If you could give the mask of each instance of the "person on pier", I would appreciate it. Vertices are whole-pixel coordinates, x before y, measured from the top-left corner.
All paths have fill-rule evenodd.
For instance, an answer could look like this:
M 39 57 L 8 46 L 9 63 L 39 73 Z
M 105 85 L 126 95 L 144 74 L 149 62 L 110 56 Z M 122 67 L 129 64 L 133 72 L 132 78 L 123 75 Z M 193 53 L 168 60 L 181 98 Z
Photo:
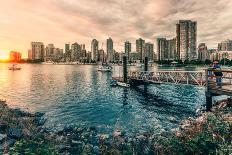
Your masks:
M 219 63 L 217 62 L 219 61 L 214 61 L 213 64 L 213 71 L 216 78 L 216 83 L 219 88 L 222 88 L 222 79 L 223 73 L 221 72 L 221 68 Z

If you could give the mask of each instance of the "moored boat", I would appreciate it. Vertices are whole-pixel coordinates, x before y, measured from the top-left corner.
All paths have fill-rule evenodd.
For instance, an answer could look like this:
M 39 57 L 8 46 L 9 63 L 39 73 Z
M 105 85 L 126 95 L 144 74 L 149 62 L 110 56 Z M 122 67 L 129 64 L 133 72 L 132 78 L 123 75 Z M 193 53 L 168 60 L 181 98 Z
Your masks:
M 119 82 L 118 80 L 117 84 L 118 86 L 125 87 L 129 88 L 130 86 L 131 85 L 123 82 Z
M 112 71 L 112 67 L 108 65 L 101 65 L 98 67 L 98 71 L 105 72 L 111 72 Z

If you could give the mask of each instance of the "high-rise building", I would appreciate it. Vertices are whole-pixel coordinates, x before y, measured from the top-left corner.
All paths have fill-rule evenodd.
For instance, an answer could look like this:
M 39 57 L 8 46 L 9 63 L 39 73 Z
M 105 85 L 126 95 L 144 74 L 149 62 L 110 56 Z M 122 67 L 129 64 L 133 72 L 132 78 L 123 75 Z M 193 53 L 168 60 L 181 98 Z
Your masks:
M 180 59 L 183 61 L 187 59 L 191 60 L 195 60 L 197 57 L 197 51 L 196 47 L 197 41 L 197 22 L 189 20 L 180 20 L 178 24 L 176 24 L 176 29 L 177 43 L 176 41 L 177 49 L 177 53 L 181 54 L 180 55 Z
M 139 58 L 140 56 L 139 60 L 142 61 L 143 61 L 144 56 L 143 58 L 144 50 L 145 40 L 144 40 L 141 38 L 140 38 L 136 40 L 136 52 L 139 53 Z
M 105 53 L 103 49 L 100 49 L 99 52 L 99 61 L 101 62 L 105 62 Z
M 205 61 L 207 58 L 209 61 L 210 57 L 210 54 L 205 43 L 200 43 L 198 47 L 198 60 L 203 61 Z
M 232 40 L 224 40 L 226 41 L 222 41 L 222 42 L 218 44 L 218 51 L 232 51 Z
M 150 61 L 154 61 L 154 45 L 151 43 L 145 43 L 144 56 L 144 57 L 148 57 L 149 62 Z
M 166 59 L 173 60 L 178 60 L 179 58 L 178 53 L 176 51 L 176 38 L 175 38 L 168 40 L 168 58 Z
M 20 52 L 12 51 L 11 50 L 10 55 L 9 57 L 11 62 L 20 62 L 22 57 L 21 53 Z
M 70 44 L 65 44 L 65 58 L 67 59 L 71 59 L 71 55 Z
M 169 59 L 168 58 L 168 40 L 167 42 L 166 38 L 157 38 L 157 47 L 158 61 L 165 60 Z
M 79 44 L 75 42 L 75 43 L 71 45 L 71 60 L 74 61 L 79 61 L 81 57 L 81 45 L 79 45 Z
M 114 57 L 113 51 L 114 53 L 113 45 L 113 41 L 110 37 L 108 40 L 107 38 L 107 50 L 106 48 L 107 52 L 107 61 L 113 61 L 113 55 Z
M 48 44 L 45 49 L 45 57 L 50 57 L 54 55 L 55 53 L 54 52 L 54 48 L 55 50 L 54 44 Z
M 124 50 L 126 51 L 124 51 L 126 56 L 127 56 L 128 61 L 132 60 L 131 59 L 130 55 L 131 51 L 131 43 L 128 41 L 126 41 L 125 44 Z
M 91 45 L 91 52 L 92 54 L 91 59 L 94 61 L 98 61 L 99 59 L 98 55 L 99 57 L 98 50 L 98 41 L 95 39 L 93 39 Z
M 32 61 L 43 61 L 44 57 L 44 44 L 41 42 L 31 42 L 31 48 L 28 52 L 28 59 Z

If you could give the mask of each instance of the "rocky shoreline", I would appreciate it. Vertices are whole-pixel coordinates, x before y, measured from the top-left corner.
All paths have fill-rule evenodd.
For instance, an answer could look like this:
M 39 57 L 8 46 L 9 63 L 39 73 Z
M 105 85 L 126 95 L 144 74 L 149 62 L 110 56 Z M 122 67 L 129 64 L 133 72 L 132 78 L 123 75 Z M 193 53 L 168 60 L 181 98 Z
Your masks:
M 41 154 L 45 155 L 56 154 L 111 154 L 115 155 L 126 154 L 128 155 L 133 154 L 153 155 L 154 154 L 211 154 L 219 153 L 226 154 L 231 154 L 232 144 L 231 146 L 232 117 L 231 110 L 232 100 L 228 99 L 223 101 L 216 103 L 211 112 L 199 112 L 197 118 L 190 118 L 181 122 L 179 128 L 171 130 L 173 132 L 164 131 L 161 133 L 146 133 L 134 135 L 133 137 L 128 137 L 122 132 L 118 130 L 111 135 L 105 134 L 99 134 L 96 127 L 80 128 L 73 126 L 69 126 L 59 131 L 55 131 L 42 127 L 46 120 L 43 117 L 44 113 L 37 113 L 33 114 L 22 111 L 18 109 L 12 109 L 8 107 L 5 101 L 0 101 L 0 154 L 4 153 L 7 154 Z

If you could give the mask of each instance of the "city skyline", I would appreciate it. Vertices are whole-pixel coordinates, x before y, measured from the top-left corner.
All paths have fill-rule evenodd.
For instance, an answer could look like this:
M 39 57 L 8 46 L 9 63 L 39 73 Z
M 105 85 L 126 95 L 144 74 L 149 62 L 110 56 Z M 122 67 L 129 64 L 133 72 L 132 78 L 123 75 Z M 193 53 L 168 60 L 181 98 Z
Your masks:
M 198 0 L 194 1 L 193 0 L 187 1 L 166 0 L 142 1 L 137 0 L 131 1 L 117 1 L 113 0 L 109 1 L 102 1 L 98 0 L 88 1 L 65 1 L 61 0 L 55 1 L 39 1 L 11 0 L 13 1 L 3 1 L 0 7 L 1 12 L 0 17 L 0 22 L 1 26 L 0 33 L 0 51 L 1 55 L 12 50 L 22 52 L 22 57 L 27 57 L 27 52 L 30 47 L 31 41 L 40 41 L 46 44 L 54 43 L 56 47 L 64 49 L 65 43 L 71 42 L 77 42 L 81 44 L 85 44 L 88 51 L 91 49 L 91 40 L 95 38 L 99 41 L 99 46 L 103 41 L 105 51 L 106 39 L 112 37 L 116 51 L 124 51 L 124 42 L 128 40 L 132 43 L 132 51 L 135 51 L 135 41 L 140 37 L 152 43 L 156 46 L 156 38 L 161 37 L 171 38 L 175 37 L 175 25 L 180 19 L 184 19 L 197 21 L 198 25 L 198 32 L 197 45 L 201 42 L 205 42 L 209 48 L 217 48 L 218 43 L 223 40 L 231 39 L 232 29 L 230 26 L 232 21 L 228 20 L 232 14 L 229 7 L 232 6 L 232 2 L 228 0 L 222 0 L 218 1 L 214 0 L 202 1 Z

